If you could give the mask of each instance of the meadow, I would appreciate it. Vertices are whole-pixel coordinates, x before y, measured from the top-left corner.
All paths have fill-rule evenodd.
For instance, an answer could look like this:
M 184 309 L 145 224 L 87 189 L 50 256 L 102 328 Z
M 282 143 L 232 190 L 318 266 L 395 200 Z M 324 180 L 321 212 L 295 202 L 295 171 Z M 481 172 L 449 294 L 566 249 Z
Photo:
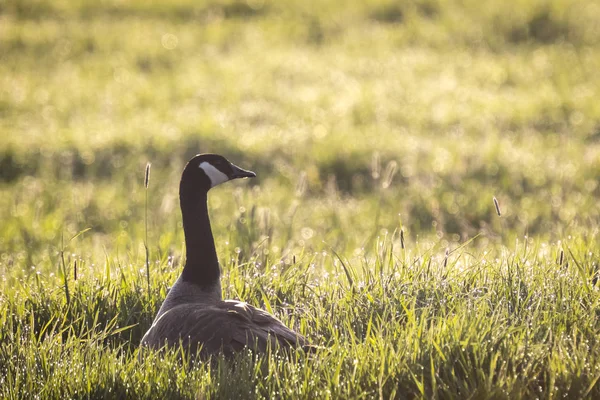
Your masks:
M 0 13 L 0 399 L 235 398 L 441 398 L 445 399 L 600 398 L 600 206 L 600 3 L 586 0 L 518 0 L 513 2 L 461 0 L 368 1 L 170 0 L 1 0 Z M 185 260 L 177 190 L 182 169 L 189 157 L 202 152 L 221 153 L 239 166 L 256 171 L 257 178 L 224 184 L 209 193 L 209 210 L 223 274 L 223 294 L 269 310 L 320 348 L 315 354 L 296 353 L 289 359 L 272 354 L 257 358 L 242 353 L 235 362 L 183 365 L 177 353 L 138 358 L 138 345 Z M 151 163 L 149 186 L 143 185 L 146 164 Z M 146 274 L 146 244 L 150 262 Z

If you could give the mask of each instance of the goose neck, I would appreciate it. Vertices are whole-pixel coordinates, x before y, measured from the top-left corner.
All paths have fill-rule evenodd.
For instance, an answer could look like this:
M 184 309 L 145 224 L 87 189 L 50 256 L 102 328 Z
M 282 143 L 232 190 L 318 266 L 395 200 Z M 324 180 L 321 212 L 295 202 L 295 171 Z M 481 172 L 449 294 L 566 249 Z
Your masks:
M 188 282 L 196 284 L 204 288 L 213 288 L 219 285 L 220 272 L 217 255 L 214 241 L 211 229 L 207 205 L 207 194 L 205 192 L 195 196 L 181 196 L 181 206 L 186 247 L 186 263 L 182 275 L 182 280 Z

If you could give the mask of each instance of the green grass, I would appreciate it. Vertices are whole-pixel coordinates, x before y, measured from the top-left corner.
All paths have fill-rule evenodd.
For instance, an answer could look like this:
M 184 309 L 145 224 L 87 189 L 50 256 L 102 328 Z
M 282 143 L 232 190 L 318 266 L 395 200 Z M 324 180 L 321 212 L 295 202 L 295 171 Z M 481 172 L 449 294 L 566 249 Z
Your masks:
M 600 397 L 600 293 L 596 285 L 600 260 L 600 173 L 600 6 L 583 0 L 488 2 L 419 0 L 414 2 L 288 1 L 91 1 L 5 0 L 0 3 L 0 361 L 0 398 L 12 398 L 593 398 Z M 183 264 L 184 247 L 177 195 L 179 176 L 186 160 L 198 152 L 217 152 L 259 175 L 253 180 L 229 183 L 210 192 L 209 205 L 222 268 L 224 295 L 266 308 L 321 347 L 315 355 L 294 354 L 291 361 L 272 354 L 255 359 L 243 354 L 231 365 L 216 359 L 213 365 L 182 366 L 179 353 L 138 358 L 138 344 Z M 153 163 L 149 189 L 144 188 L 144 167 Z M 492 197 L 497 197 L 503 216 L 497 216 Z M 145 242 L 150 256 L 149 291 Z

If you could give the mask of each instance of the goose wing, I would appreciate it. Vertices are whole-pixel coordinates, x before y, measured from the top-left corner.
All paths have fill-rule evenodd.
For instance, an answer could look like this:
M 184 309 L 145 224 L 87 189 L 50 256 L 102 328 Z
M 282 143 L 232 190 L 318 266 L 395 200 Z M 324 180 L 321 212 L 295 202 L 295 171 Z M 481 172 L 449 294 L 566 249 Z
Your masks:
M 159 348 L 166 344 L 171 346 L 181 344 L 193 352 L 200 348 L 203 356 L 221 352 L 230 355 L 247 347 L 256 352 L 266 352 L 267 348 L 305 346 L 305 338 L 287 327 L 275 317 L 268 313 L 242 302 L 229 300 L 212 305 L 186 304 L 177 306 L 171 309 L 158 318 L 142 340 L 142 344 L 152 347 Z
M 273 349 L 277 346 L 290 347 L 301 346 L 305 346 L 305 338 L 286 326 L 277 318 L 265 311 L 254 307 L 243 302 L 229 300 L 221 303 L 223 308 L 227 311 L 227 315 L 232 321 L 236 321 L 231 324 L 232 328 L 232 346 L 245 345 L 253 349 L 264 353 L 270 345 Z

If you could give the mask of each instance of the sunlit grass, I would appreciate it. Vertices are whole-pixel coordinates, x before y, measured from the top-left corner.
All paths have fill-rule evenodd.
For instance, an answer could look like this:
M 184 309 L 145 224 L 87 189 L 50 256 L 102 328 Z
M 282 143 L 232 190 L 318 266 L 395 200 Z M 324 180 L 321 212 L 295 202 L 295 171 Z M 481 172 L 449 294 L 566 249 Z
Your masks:
M 136 347 L 156 308 L 175 276 L 170 258 L 155 265 L 151 295 L 146 292 L 142 264 L 109 264 L 94 274 L 72 283 L 71 304 L 66 304 L 58 279 L 45 274 L 31 275 L 3 297 L 2 365 L 4 395 L 40 393 L 45 387 L 51 397 L 65 392 L 75 396 L 103 397 L 112 391 L 133 396 L 180 393 L 185 397 L 202 390 L 221 397 L 251 393 L 269 397 L 282 393 L 306 398 L 330 392 L 332 396 L 378 395 L 443 396 L 462 394 L 515 397 L 562 395 L 581 396 L 591 394 L 598 374 L 597 323 L 595 314 L 600 298 L 591 281 L 597 272 L 584 244 L 574 239 L 561 245 L 570 250 L 560 266 L 558 262 L 559 246 L 536 245 L 533 239 L 522 241 L 514 247 L 488 253 L 468 252 L 463 248 L 449 253 L 448 261 L 426 243 L 401 250 L 393 237 L 380 238 L 373 246 L 371 257 L 342 260 L 331 253 L 304 253 L 293 261 L 270 264 L 260 255 L 241 262 L 223 257 L 225 273 L 223 280 L 225 296 L 239 298 L 254 304 L 264 304 L 324 348 L 296 364 L 268 356 L 227 374 L 235 373 L 237 385 L 214 386 L 220 370 L 186 370 L 174 361 L 138 361 Z M 77 379 L 68 371 L 77 371 Z

